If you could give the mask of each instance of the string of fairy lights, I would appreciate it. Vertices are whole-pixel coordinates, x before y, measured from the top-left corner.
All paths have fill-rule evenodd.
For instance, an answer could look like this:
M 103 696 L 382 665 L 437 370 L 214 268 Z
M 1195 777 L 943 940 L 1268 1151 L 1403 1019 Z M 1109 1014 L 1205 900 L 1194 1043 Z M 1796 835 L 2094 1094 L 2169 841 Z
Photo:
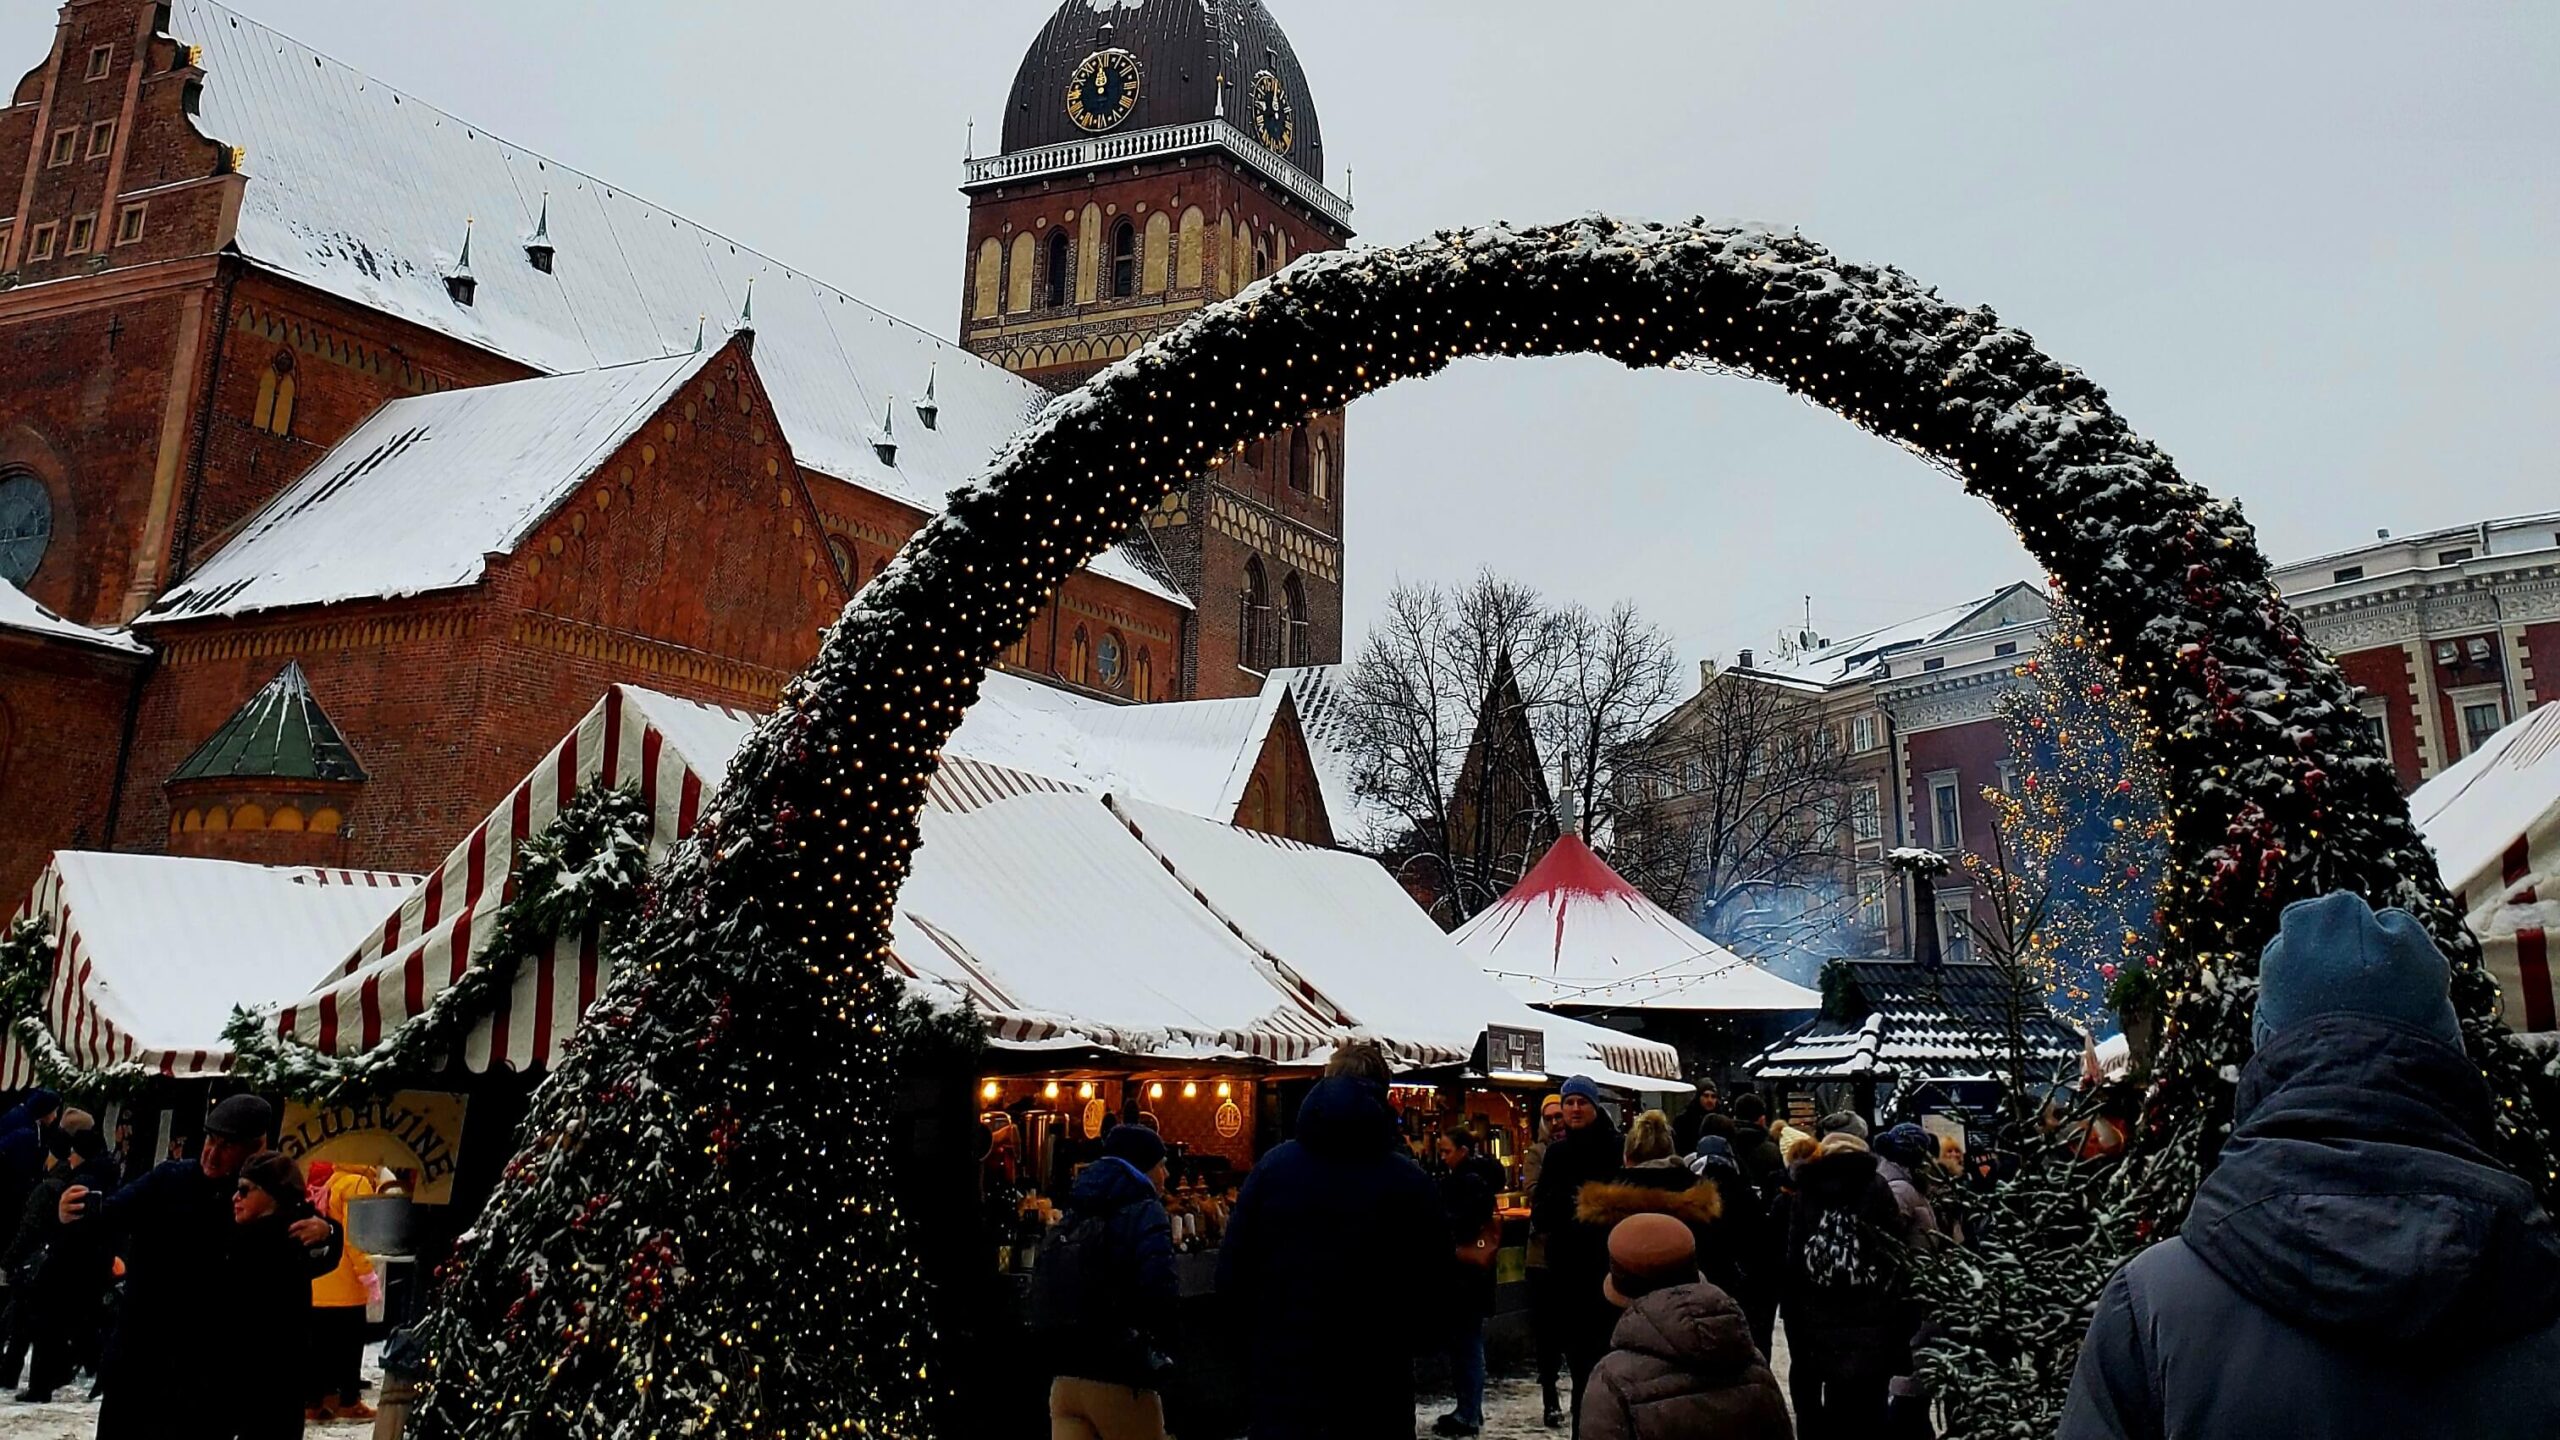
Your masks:
M 2170 777 L 2162 955 L 2175 999 L 2137 1169 L 2164 1217 L 2181 1210 L 2229 1104 L 2221 1069 L 2245 1052 L 2250 962 L 2284 900 L 2341 884 L 2414 908 L 2456 958 L 2470 1035 L 2510 1111 L 2510 1153 L 2551 1172 L 2476 952 L 2439 885 L 2387 768 L 2366 750 L 2347 684 L 2280 607 L 2248 526 L 2123 424 L 2097 387 L 1986 310 L 1955 307 L 1897 271 L 1844 263 L 1802 237 L 1732 227 L 1588 219 L 1544 227 L 1489 226 L 1400 246 L 1313 254 L 1199 315 L 1051 405 L 860 594 L 739 755 L 713 812 L 658 880 L 631 953 L 579 1045 L 536 1094 L 519 1155 L 442 1293 L 432 1330 L 437 1373 L 414 1421 L 424 1436 L 722 1434 L 906 1436 L 933 1431 L 936 1341 L 887 1154 L 898 989 L 884 969 L 895 897 L 909 870 L 928 778 L 992 663 L 1079 565 L 1111 544 L 1160 500 L 1259 437 L 1464 358 L 1597 353 L 1636 367 L 1701 363 L 1766 379 L 1938 463 L 2002 512 L 2088 617 L 2092 639 L 2117 658 Z

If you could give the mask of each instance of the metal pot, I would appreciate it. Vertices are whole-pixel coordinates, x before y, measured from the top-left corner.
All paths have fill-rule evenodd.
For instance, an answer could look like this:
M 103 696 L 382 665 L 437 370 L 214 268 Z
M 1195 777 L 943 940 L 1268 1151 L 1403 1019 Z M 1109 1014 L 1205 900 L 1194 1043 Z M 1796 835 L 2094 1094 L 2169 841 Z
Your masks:
M 415 1204 L 408 1196 L 371 1196 L 351 1200 L 347 1208 L 347 1239 L 358 1248 L 378 1257 L 404 1257 L 416 1254 L 419 1227 Z

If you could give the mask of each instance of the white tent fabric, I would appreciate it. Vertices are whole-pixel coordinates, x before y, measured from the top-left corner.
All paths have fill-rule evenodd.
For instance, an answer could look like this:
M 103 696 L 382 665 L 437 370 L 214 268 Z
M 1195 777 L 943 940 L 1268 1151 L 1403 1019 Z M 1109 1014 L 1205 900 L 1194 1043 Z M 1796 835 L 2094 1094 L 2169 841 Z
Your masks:
M 1143 1058 L 1315 1064 L 1352 1034 L 1377 1037 L 1408 1067 L 1461 1063 L 1489 1023 L 1545 1030 L 1552 1069 L 1636 1090 L 1668 1088 L 1678 1073 L 1671 1049 L 1529 1009 L 1477 974 L 1372 860 L 1240 833 L 1213 819 L 968 755 L 956 740 L 929 794 L 921 847 L 893 923 L 893 957 L 907 981 L 949 1002 L 975 1001 L 996 1044 L 1025 1049 L 1090 1047 Z M 37 899 L 82 894 L 95 862 L 187 879 L 150 892 L 148 933 L 98 930 L 76 948 L 78 987 L 108 1022 L 66 1003 L 56 1021 L 84 1064 L 139 1057 L 172 1075 L 219 1074 L 231 1061 L 219 1035 L 234 1003 L 265 1011 L 279 1032 L 341 1055 L 372 1047 L 483 959 L 511 885 L 515 850 L 590 782 L 637 786 L 651 815 L 650 851 L 660 856 L 693 829 L 757 717 L 617 685 L 427 877 L 354 877 L 324 895 L 302 871 L 151 857 L 59 857 Z M 541 1067 L 557 1054 L 610 977 L 594 936 L 570 936 L 520 972 L 506 1000 L 465 1038 L 465 1066 Z M 1185 742 L 1168 747 L 1172 775 L 1151 788 L 1225 809 L 1230 801 Z M 980 704 L 996 716 L 1048 713 L 1004 680 Z M 104 1002 L 145 983 L 169 990 L 165 1015 Z M 1229 716 L 1194 728 L 1175 715 L 1156 720 L 1157 733 L 1239 735 Z M 241 939 L 212 946 L 195 933 L 208 926 Z M 1019 735 L 1008 721 L 981 734 Z M 29 1067 L 10 1044 L 13 1073 Z
M 1549 1009 L 1712 1012 L 1813 1012 L 1821 1003 L 1817 992 L 1785 980 L 1691 930 L 1607 866 L 1578 836 L 1566 835 L 1502 899 L 1458 929 L 1453 938 L 1469 959 L 1525 1002 Z
M 70 1062 L 88 1068 L 127 1064 L 169 1075 L 200 1074 L 219 1068 L 221 1032 L 235 1005 L 264 1005 L 297 996 L 310 982 L 315 961 L 352 946 L 419 883 L 416 876 L 345 870 L 272 867 L 196 858 L 68 851 L 56 853 L 14 918 L 40 921 L 54 940 L 56 959 L 40 1012 Z M 22 1087 L 38 1078 L 25 1052 L 13 1038 L 0 1047 L 0 1083 Z
M 1392 1037 L 1409 1048 L 1436 1047 L 1454 1061 L 1469 1054 L 1488 1025 L 1545 1031 L 1549 1070 L 1559 1076 L 1583 1073 L 1625 1089 L 1676 1087 L 1680 1079 L 1676 1050 L 1582 1022 L 1535 1011 L 1475 969 L 1381 866 L 1366 857 L 1303 846 L 1141 802 L 1113 802 L 1133 833 L 1202 903 L 1282 962 L 1288 975 L 1360 1031 Z
M 2518 1031 L 2560 1031 L 2560 990 L 2555 990 L 2552 936 L 2560 933 L 2560 704 L 2546 704 L 2498 732 L 2476 751 L 2424 785 L 2410 797 L 2411 815 L 2437 855 L 2442 879 L 2464 911 L 2500 987 L 2503 1018 Z

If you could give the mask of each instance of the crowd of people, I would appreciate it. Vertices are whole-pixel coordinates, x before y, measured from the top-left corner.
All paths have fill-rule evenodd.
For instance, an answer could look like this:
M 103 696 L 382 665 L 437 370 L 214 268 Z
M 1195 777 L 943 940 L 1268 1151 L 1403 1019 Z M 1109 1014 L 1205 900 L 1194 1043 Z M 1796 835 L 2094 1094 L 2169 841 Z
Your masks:
M 2235 1130 L 2182 1232 L 2124 1267 L 2102 1297 L 2070 1389 L 2064 1440 L 2353 1433 L 2518 1436 L 2552 1434 L 2555 1413 L 2539 1382 L 2560 1359 L 2560 1239 L 2529 1184 L 2495 1163 L 2488 1091 L 2462 1050 L 2444 960 L 2410 917 L 2340 894 L 2293 907 L 2263 960 L 2256 1056 L 2241 1074 Z M 1913 1351 L 1929 1325 L 1909 1283 L 1915 1256 L 1980 1241 L 1985 1194 L 2012 1161 L 1903 1122 L 1878 1130 L 1845 1110 L 1799 1128 L 1754 1096 L 1703 1085 L 1678 1116 L 1642 1111 L 1621 1129 L 1597 1084 L 1577 1077 L 1546 1098 L 1524 1168 L 1531 1212 L 1527 1278 L 1546 1425 L 1588 1440 L 1885 1440 L 1932 1435 L 1931 1400 L 1914 1376 Z M 1218 1282 L 1248 1362 L 1248 1433 L 1257 1440 L 1378 1440 L 1412 1433 L 1417 1355 L 1445 1354 L 1455 1395 L 1435 1434 L 1467 1437 L 1483 1426 L 1484 1319 L 1492 1310 L 1503 1172 L 1463 1127 L 1438 1137 L 1436 1176 L 1410 1154 L 1388 1101 L 1386 1057 L 1359 1044 L 1341 1048 L 1301 1109 L 1297 1133 L 1254 1168 L 1230 1219 Z M 1071 1219 L 1046 1242 L 1034 1279 L 1034 1315 L 1062 1359 L 1051 1402 L 1053 1440 L 1162 1440 L 1175 1293 L 1160 1187 L 1165 1146 L 1149 1129 L 1122 1126 L 1076 1185 Z M 2057 1140 L 2083 1164 L 2117 1148 L 2090 1132 Z M 1769 1361 L 1782 1324 L 1790 1363 L 1783 1391 Z
M 277 1119 L 269 1102 L 253 1095 L 232 1095 L 209 1107 L 194 1154 L 154 1164 L 134 1151 L 129 1128 L 110 1138 L 91 1114 L 40 1088 L 27 1091 L 0 1118 L 0 1208 L 19 1219 L 0 1261 L 6 1316 L 0 1319 L 0 1389 L 16 1386 L 19 1402 L 50 1402 L 90 1374 L 100 1440 L 156 1440 L 176 1436 L 247 1440 L 299 1436 L 310 1419 L 370 1419 L 363 1397 L 362 1351 L 380 1294 L 370 1258 L 344 1240 L 348 1205 L 375 1192 L 376 1173 L 364 1167 L 303 1166 L 269 1147 Z

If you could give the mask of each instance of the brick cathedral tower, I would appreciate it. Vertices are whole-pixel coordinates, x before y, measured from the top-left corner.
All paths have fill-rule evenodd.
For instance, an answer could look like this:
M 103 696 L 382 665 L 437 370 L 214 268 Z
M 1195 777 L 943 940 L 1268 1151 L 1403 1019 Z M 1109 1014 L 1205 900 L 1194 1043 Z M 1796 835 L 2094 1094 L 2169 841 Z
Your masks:
M 1351 238 L 1349 201 L 1326 187 L 1322 137 L 1314 104 L 1291 44 L 1260 0 L 1064 0 L 1024 57 L 1006 104 L 1000 154 L 966 162 L 970 217 L 961 333 L 967 349 L 1054 389 L 1067 390 L 1197 309 L 1232 295 L 1306 251 L 1339 248 Z M 1185 636 L 1180 693 L 1200 698 L 1255 693 L 1272 667 L 1341 659 L 1343 416 L 1335 411 L 1248 447 L 1150 516 L 1148 527 L 1169 568 L 1198 605 Z

